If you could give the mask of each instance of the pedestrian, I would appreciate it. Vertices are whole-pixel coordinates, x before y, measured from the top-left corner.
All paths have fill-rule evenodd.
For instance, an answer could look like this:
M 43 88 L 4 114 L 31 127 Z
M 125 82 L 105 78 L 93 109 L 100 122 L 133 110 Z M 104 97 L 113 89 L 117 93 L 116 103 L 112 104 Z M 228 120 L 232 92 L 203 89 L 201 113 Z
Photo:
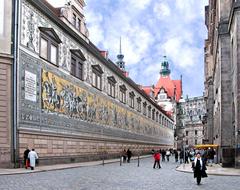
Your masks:
M 184 151 L 182 150 L 181 149 L 179 157 L 180 159 L 180 163 L 181 165 L 184 161 Z
M 130 163 L 130 160 L 132 156 L 132 153 L 129 148 L 127 151 L 127 162 Z
M 127 153 L 125 149 L 124 149 L 122 153 L 123 163 L 126 163 Z
M 29 165 L 29 162 L 28 155 L 30 151 L 29 148 L 26 148 L 25 152 L 24 150 L 24 161 L 25 169 L 28 169 Z
M 187 163 L 188 165 L 189 161 L 189 151 L 187 149 L 185 152 L 185 165 Z
M 169 163 L 169 158 L 171 153 L 170 150 L 167 150 L 166 153 L 167 160 Z
M 162 155 L 162 162 L 164 162 L 165 161 L 166 151 L 164 150 L 163 149 L 161 153 Z
M 156 151 L 153 156 L 154 158 L 154 162 L 153 169 L 154 167 L 154 170 L 157 163 L 157 168 L 161 169 L 159 168 L 161 168 L 160 163 L 160 153 L 157 151 Z
M 178 155 L 179 157 L 178 152 L 176 149 L 174 153 L 175 155 L 175 161 L 177 164 L 178 160 Z
M 215 152 L 214 151 L 212 148 L 209 148 L 208 150 L 208 154 L 207 157 L 208 155 L 208 160 L 209 166 L 212 166 L 214 159 Z
M 197 185 L 199 185 L 201 181 L 201 178 L 208 177 L 206 173 L 206 169 L 205 162 L 202 160 L 200 152 L 199 154 L 198 152 L 195 158 L 193 163 L 192 161 L 192 167 L 194 174 L 194 179 L 195 177 L 197 181 Z
M 30 164 L 31 170 L 34 170 L 36 163 L 36 159 L 38 159 L 38 156 L 34 149 L 33 149 L 29 152 L 28 157 L 30 160 Z

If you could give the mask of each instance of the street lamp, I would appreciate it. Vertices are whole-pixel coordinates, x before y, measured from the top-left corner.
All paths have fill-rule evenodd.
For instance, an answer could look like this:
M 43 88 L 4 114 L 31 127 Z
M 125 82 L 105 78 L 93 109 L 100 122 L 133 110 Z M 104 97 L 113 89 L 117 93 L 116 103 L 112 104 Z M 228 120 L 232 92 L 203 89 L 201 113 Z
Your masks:
M 183 157 L 183 166 L 185 169 L 185 156 L 186 158 L 185 153 L 185 143 L 186 139 L 184 135 L 183 137 L 183 154 L 184 152 Z

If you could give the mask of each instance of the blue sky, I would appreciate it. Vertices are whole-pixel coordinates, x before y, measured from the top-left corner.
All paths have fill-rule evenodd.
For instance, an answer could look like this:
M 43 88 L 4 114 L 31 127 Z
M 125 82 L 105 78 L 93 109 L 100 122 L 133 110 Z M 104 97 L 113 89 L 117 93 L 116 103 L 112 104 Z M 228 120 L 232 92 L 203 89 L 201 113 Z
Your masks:
M 90 35 L 90 39 L 100 50 L 109 50 L 109 56 L 115 63 L 119 48 L 119 38 L 122 37 L 122 51 L 125 56 L 126 70 L 129 71 L 130 76 L 137 84 L 148 85 L 155 85 L 159 78 L 159 74 L 161 63 L 163 59 L 163 55 L 167 55 L 170 65 L 172 79 L 180 79 L 181 74 L 183 77 L 183 88 L 184 98 L 186 95 L 193 96 L 200 96 L 203 94 L 204 78 L 204 39 L 208 36 L 204 22 L 204 6 L 207 5 L 208 0 L 100 0 L 85 0 L 86 4 L 85 11 L 86 21 Z M 64 4 L 65 0 L 48 0 L 56 6 L 60 6 Z

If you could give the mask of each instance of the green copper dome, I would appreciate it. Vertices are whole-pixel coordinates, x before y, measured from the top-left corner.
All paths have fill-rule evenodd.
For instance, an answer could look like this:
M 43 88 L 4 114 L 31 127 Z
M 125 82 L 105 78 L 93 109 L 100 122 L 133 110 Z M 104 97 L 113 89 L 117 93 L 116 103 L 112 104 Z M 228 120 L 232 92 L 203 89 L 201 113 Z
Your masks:
M 161 64 L 161 68 L 160 73 L 161 76 L 166 76 L 170 75 L 171 72 L 169 68 L 169 64 L 166 56 L 164 56 L 164 58 Z

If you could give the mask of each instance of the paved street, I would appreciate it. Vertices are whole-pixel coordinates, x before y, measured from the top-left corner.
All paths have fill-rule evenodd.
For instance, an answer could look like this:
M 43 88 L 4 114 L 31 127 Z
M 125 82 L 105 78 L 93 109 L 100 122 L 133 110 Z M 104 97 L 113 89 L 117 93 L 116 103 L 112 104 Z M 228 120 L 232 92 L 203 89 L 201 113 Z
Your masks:
M 70 169 L 45 172 L 26 174 L 0 176 L 0 190 L 11 190 L 65 190 L 153 190 L 157 189 L 166 190 L 170 189 L 173 190 L 212 189 L 210 190 L 238 190 L 240 185 L 240 177 L 222 176 L 210 176 L 202 181 L 202 185 L 197 186 L 193 178 L 192 174 L 175 171 L 176 164 L 172 162 L 162 164 L 162 169 L 152 169 L 153 160 L 150 158 L 141 160 L 140 167 L 137 167 L 137 161 L 133 161 L 132 163 L 123 165 L 120 168 L 119 163 L 108 164 L 104 166 L 93 166 Z

